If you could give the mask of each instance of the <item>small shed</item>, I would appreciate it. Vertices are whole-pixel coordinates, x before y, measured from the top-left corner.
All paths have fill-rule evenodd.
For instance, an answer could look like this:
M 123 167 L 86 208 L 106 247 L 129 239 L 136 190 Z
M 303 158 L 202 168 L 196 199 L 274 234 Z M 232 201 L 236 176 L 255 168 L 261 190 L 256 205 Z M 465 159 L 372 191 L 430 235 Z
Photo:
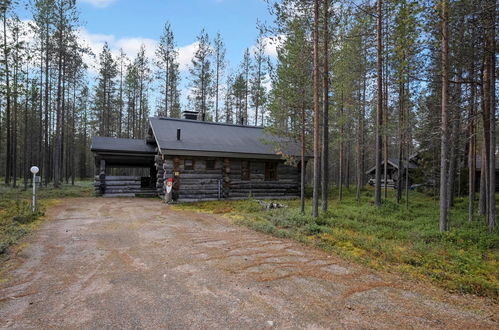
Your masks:
M 481 182 L 480 179 L 482 167 L 482 162 L 480 157 L 477 157 L 476 162 L 476 168 L 475 172 L 476 174 L 475 179 L 476 187 L 476 191 L 479 191 Z M 495 191 L 499 193 L 499 162 L 496 162 L 495 171 L 495 180 L 496 178 L 495 185 Z
M 386 176 L 387 185 L 391 187 L 391 188 L 395 187 L 400 177 L 405 178 L 405 173 L 399 174 L 399 160 L 392 158 L 388 158 L 387 165 L 387 178 Z M 418 167 L 417 163 L 412 159 L 408 162 L 405 160 L 402 161 L 404 171 L 408 165 L 409 171 L 409 182 L 411 182 L 410 178 L 410 174 L 412 170 L 417 169 Z M 370 184 L 375 178 L 376 166 L 374 166 L 365 172 L 367 176 L 368 174 Z M 382 172 L 381 177 L 382 175 L 382 183 L 384 183 L 384 160 L 382 160 L 381 166 Z
M 299 157 L 299 148 L 296 143 L 289 141 L 280 141 L 279 145 L 285 145 L 288 150 L 276 150 L 275 143 L 276 137 L 267 134 L 263 128 L 250 126 L 215 123 L 195 120 L 152 117 L 149 121 L 148 135 L 143 139 L 125 139 L 94 137 L 91 149 L 94 153 L 98 172 L 96 176 L 96 191 L 98 195 L 110 196 L 127 194 L 132 195 L 150 194 L 153 190 L 155 195 L 163 195 L 165 179 L 173 179 L 173 200 L 186 201 L 256 198 L 277 198 L 282 199 L 299 197 L 300 185 L 300 167 L 288 166 L 282 158 L 282 152 Z M 148 176 L 141 177 L 123 176 L 108 176 L 109 167 L 137 167 L 149 169 Z

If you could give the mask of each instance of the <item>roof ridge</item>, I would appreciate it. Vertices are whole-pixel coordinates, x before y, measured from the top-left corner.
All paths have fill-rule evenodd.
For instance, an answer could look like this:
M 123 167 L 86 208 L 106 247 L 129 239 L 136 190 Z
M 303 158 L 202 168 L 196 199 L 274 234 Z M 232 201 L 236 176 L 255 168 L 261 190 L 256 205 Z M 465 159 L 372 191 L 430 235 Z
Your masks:
M 222 123 L 203 121 L 186 119 L 174 118 L 164 117 L 160 117 L 152 116 L 154 117 L 149 117 L 150 121 L 151 119 L 166 120 L 175 121 L 193 123 L 209 125 L 225 126 L 234 127 L 250 128 L 259 129 L 264 129 L 264 127 L 256 126 L 244 125 L 234 124 Z
M 145 141 L 145 139 L 137 138 L 130 138 L 116 137 L 100 136 L 96 136 L 98 135 L 91 137 L 93 138 L 102 138 L 118 140 L 130 140 Z

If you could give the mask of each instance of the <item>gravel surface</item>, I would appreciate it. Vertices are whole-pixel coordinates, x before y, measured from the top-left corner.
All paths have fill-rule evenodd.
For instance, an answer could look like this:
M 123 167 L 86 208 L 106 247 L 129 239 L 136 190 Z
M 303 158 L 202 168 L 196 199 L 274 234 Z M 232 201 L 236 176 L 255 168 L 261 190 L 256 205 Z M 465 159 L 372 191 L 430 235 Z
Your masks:
M 0 274 L 0 328 L 167 328 L 178 329 L 273 328 L 312 329 L 335 328 L 461 328 L 488 329 L 499 328 L 497 318 L 498 306 L 487 300 L 469 296 L 452 295 L 430 286 L 406 281 L 395 275 L 379 273 L 292 241 L 271 237 L 230 223 L 227 219 L 213 215 L 174 211 L 156 199 L 121 198 L 117 199 L 93 198 L 65 199 L 48 211 L 48 220 L 35 232 L 29 236 L 3 265 Z

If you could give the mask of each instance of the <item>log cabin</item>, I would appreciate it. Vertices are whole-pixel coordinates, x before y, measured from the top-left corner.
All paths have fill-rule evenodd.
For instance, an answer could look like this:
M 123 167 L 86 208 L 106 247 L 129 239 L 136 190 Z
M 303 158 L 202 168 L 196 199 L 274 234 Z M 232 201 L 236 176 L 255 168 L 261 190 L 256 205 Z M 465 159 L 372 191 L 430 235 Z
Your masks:
M 282 156 L 284 154 L 299 157 L 299 147 L 296 143 L 282 140 L 277 143 L 271 143 L 277 139 L 260 127 L 215 123 L 195 120 L 152 117 L 149 121 L 148 135 L 143 139 L 130 139 L 103 137 L 93 137 L 91 149 L 94 154 L 97 173 L 95 180 L 96 194 L 102 196 L 155 196 L 164 194 L 165 181 L 171 178 L 173 182 L 173 200 L 183 202 L 209 200 L 258 198 L 265 199 L 287 199 L 299 197 L 300 187 L 300 166 L 294 167 L 286 164 Z M 139 168 L 145 170 L 143 175 L 111 175 L 112 169 Z M 285 150 L 276 150 L 276 145 L 285 146 Z

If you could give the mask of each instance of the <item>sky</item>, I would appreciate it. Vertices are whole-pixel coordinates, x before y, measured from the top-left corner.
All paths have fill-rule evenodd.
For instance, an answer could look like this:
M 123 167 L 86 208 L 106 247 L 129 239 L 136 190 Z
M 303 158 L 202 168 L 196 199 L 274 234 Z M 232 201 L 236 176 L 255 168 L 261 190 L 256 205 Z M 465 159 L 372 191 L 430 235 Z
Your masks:
M 91 76 L 98 72 L 97 62 L 98 56 L 105 42 L 108 43 L 113 54 L 117 57 L 121 48 L 130 60 L 135 57 L 143 43 L 146 48 L 146 54 L 153 59 L 158 40 L 163 31 L 166 21 L 171 24 L 179 54 L 178 60 L 180 65 L 181 77 L 181 103 L 184 108 L 187 104 L 187 97 L 190 92 L 188 76 L 188 71 L 193 55 L 197 48 L 196 39 L 202 29 L 206 30 L 211 40 L 220 32 L 226 47 L 226 59 L 229 65 L 229 69 L 237 70 L 242 60 L 244 51 L 254 46 L 258 35 L 257 22 L 264 23 L 271 23 L 273 19 L 269 13 L 266 2 L 262 0 L 77 0 L 82 26 L 80 30 L 80 36 L 84 44 L 88 45 L 97 57 L 95 58 L 86 57 L 86 61 L 89 66 Z M 266 47 L 266 54 L 272 57 L 276 57 L 276 46 L 268 43 Z M 153 87 L 152 99 L 158 98 Z M 153 111 L 156 101 L 152 100 L 151 106 Z
M 266 3 L 262 0 L 77 0 L 83 25 L 81 33 L 83 38 L 97 55 L 106 40 L 116 55 L 121 47 L 130 58 L 134 58 L 142 43 L 146 46 L 148 55 L 153 56 L 156 45 L 166 22 L 171 24 L 179 51 L 179 60 L 182 71 L 186 72 L 191 59 L 196 47 L 196 37 L 204 27 L 212 40 L 215 36 L 220 31 L 227 49 L 227 58 L 231 67 L 237 67 L 241 61 L 245 49 L 252 47 L 255 43 L 258 32 L 256 26 L 257 20 L 264 22 L 271 22 L 272 18 L 268 12 Z M 267 50 L 268 55 L 275 55 L 275 47 L 268 45 Z
M 98 56 L 106 42 L 117 59 L 122 48 L 130 61 L 134 59 L 142 44 L 146 46 L 146 54 L 150 60 L 154 59 L 158 41 L 164 29 L 165 22 L 169 22 L 173 31 L 179 55 L 178 59 L 181 73 L 181 103 L 184 108 L 187 104 L 187 97 L 190 91 L 189 84 L 189 69 L 192 58 L 197 48 L 196 40 L 202 29 L 206 30 L 211 40 L 220 32 L 226 47 L 226 59 L 228 63 L 228 69 L 234 72 L 238 70 L 246 48 L 253 49 L 258 35 L 257 22 L 268 24 L 273 23 L 273 18 L 269 13 L 266 2 L 262 0 L 76 0 L 80 19 L 79 35 L 82 44 L 90 48 L 95 56 L 84 55 L 84 60 L 89 67 L 89 82 L 92 87 L 98 72 Z M 268 37 L 265 52 L 271 59 L 277 56 L 276 45 L 271 43 Z M 21 19 L 27 23 L 31 20 L 32 13 L 23 6 L 18 8 Z M 155 100 L 158 96 L 157 89 L 159 82 L 153 82 L 151 110 L 155 109 Z M 31 41 L 35 35 L 27 35 L 26 41 Z M 270 81 L 264 82 L 269 87 Z M 155 68 L 151 63 L 151 69 Z

